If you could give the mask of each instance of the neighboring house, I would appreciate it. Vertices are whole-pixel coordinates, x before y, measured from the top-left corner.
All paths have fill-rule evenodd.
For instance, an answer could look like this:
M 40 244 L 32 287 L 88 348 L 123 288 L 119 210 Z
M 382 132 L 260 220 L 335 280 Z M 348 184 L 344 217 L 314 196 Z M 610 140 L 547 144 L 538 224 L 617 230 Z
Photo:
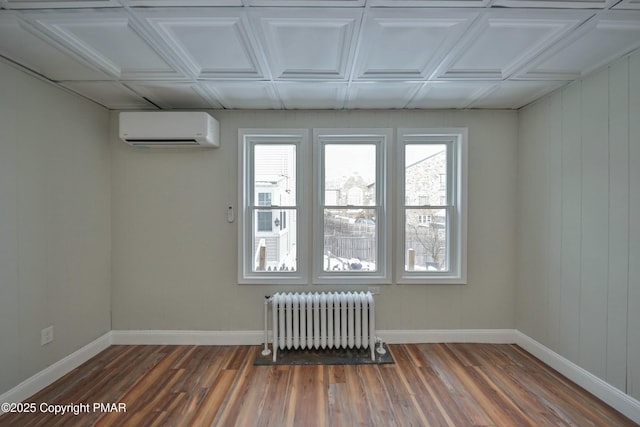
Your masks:
M 416 268 L 444 269 L 446 245 L 446 210 L 438 207 L 447 205 L 446 170 L 446 152 L 444 149 L 406 166 L 405 177 L 405 202 L 407 206 L 415 206 L 415 209 L 408 209 L 405 222 L 407 240 L 406 244 L 407 250 L 413 249 L 415 253 L 415 264 Z
M 295 155 L 290 146 L 270 146 L 256 162 L 255 172 L 255 193 L 257 197 L 256 205 L 270 208 L 256 211 L 255 222 L 256 267 L 258 264 L 259 248 L 265 245 L 265 269 L 295 269 L 295 255 L 296 238 L 295 227 L 296 221 L 294 209 L 273 209 L 272 206 L 290 206 L 295 205 L 295 180 L 292 175 L 294 170 Z

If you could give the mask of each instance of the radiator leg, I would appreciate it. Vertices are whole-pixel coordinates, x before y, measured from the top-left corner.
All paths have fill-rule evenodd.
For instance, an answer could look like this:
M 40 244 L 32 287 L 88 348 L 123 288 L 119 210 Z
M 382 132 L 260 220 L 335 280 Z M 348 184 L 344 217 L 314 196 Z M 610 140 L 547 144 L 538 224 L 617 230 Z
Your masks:
M 386 354 L 386 351 L 384 347 L 383 348 L 383 343 L 382 339 L 378 338 L 377 337 L 378 347 L 376 350 L 376 351 L 379 355 L 383 355 Z
M 273 361 L 275 364 L 277 358 L 278 338 L 279 340 L 278 333 L 278 314 L 279 294 L 277 293 L 271 298 L 272 308 L 272 330 L 273 338 L 272 343 L 273 357 Z
M 268 305 L 270 300 L 270 296 L 265 296 L 264 305 L 264 347 L 261 354 L 264 356 L 267 356 L 271 354 L 271 350 L 268 347 Z

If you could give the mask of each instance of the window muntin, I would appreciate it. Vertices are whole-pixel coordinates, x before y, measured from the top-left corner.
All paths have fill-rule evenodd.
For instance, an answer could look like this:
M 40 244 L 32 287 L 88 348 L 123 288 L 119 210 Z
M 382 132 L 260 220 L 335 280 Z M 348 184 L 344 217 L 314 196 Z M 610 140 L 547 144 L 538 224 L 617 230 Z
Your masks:
M 399 129 L 398 134 L 399 148 L 400 182 L 399 223 L 396 228 L 399 247 L 403 250 L 397 255 L 396 272 L 397 283 L 465 283 L 466 279 L 466 129 L 431 130 L 427 129 Z

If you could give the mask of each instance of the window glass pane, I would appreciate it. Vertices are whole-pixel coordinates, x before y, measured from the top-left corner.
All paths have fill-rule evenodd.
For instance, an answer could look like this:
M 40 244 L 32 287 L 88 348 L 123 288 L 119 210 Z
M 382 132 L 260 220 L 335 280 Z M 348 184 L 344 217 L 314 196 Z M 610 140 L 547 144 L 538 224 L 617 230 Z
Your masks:
M 448 225 L 446 209 L 406 209 L 405 224 L 405 271 L 448 271 L 449 267 L 447 244 L 447 229 Z
M 296 253 L 297 235 L 296 219 L 297 221 L 296 209 L 271 209 L 269 210 L 256 210 L 254 222 L 255 226 L 253 236 L 252 271 L 268 272 L 289 271 L 296 271 L 297 257 Z
M 446 205 L 447 191 L 447 146 L 444 144 L 406 144 L 405 149 L 405 204 L 408 206 L 431 206 Z
M 272 211 L 257 211 L 257 232 L 272 232 Z
M 376 146 L 372 144 L 325 144 L 324 149 L 324 187 L 325 205 L 332 206 L 376 206 Z
M 258 195 L 258 205 L 261 206 L 271 206 L 271 193 L 269 192 L 259 192 Z
M 351 271 L 355 272 L 368 271 L 376 271 L 377 239 L 375 217 L 376 209 L 324 209 L 324 246 L 323 271 Z
M 254 148 L 254 189 L 255 205 L 262 206 L 296 206 L 296 146 L 291 144 L 256 144 Z

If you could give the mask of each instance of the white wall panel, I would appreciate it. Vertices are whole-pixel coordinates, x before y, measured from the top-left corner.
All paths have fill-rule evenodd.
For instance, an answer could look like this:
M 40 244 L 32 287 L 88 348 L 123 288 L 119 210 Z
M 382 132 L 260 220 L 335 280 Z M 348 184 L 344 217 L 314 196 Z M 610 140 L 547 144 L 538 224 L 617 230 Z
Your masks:
M 606 368 L 606 330 L 607 308 L 608 259 L 608 230 L 609 226 L 608 209 L 609 172 L 608 157 L 608 78 L 607 73 L 599 73 L 584 80 L 581 111 L 583 117 L 582 124 L 582 189 L 581 270 L 582 286 L 581 291 L 580 363 L 583 367 L 601 378 L 605 378 Z
M 548 289 L 548 314 L 551 327 L 549 331 L 549 342 L 552 348 L 558 348 L 560 343 L 560 332 L 559 328 L 561 312 L 561 287 L 557 285 L 562 281 L 562 186 L 556 184 L 562 180 L 562 93 L 555 93 L 549 98 L 548 113 L 549 121 L 548 125 L 549 141 L 548 150 L 549 172 L 549 178 L 547 182 L 548 202 L 548 250 L 547 254 L 548 260 L 548 268 L 546 269 Z
M 519 260 L 517 294 L 517 325 L 521 330 L 615 387 L 638 399 L 640 394 L 640 221 L 640 108 L 640 53 L 635 53 L 521 111 L 519 133 L 519 233 L 518 244 Z M 522 264 L 523 259 L 542 253 L 537 269 Z M 540 230 L 548 232 L 548 240 L 539 237 Z M 538 155 L 548 149 L 548 158 Z M 531 148 L 528 144 L 538 144 L 540 148 Z M 558 99 L 563 103 L 558 111 Z M 541 316 L 536 309 L 547 314 Z
M 582 192 L 581 169 L 582 160 L 581 151 L 581 114 L 580 114 L 582 83 L 578 81 L 562 91 L 563 100 L 562 121 L 562 170 L 561 174 L 562 210 L 562 226 L 561 291 L 561 304 L 558 351 L 574 363 L 578 363 L 580 344 L 580 301 L 581 279 L 581 251 L 580 238 L 582 226 L 581 203 Z
M 629 165 L 628 161 L 629 149 L 629 75 L 628 71 L 629 61 L 625 59 L 614 64 L 609 68 L 608 76 L 609 92 L 609 198 L 608 283 L 607 331 L 606 380 L 619 389 L 624 391 L 626 386 L 627 328 L 627 305 L 629 274 Z
M 630 58 L 629 74 L 630 78 L 629 103 L 629 150 L 630 182 L 629 215 L 630 220 L 629 241 L 629 279 L 628 302 L 628 358 L 627 383 L 628 393 L 640 401 L 640 220 L 640 160 L 640 53 L 637 53 Z

